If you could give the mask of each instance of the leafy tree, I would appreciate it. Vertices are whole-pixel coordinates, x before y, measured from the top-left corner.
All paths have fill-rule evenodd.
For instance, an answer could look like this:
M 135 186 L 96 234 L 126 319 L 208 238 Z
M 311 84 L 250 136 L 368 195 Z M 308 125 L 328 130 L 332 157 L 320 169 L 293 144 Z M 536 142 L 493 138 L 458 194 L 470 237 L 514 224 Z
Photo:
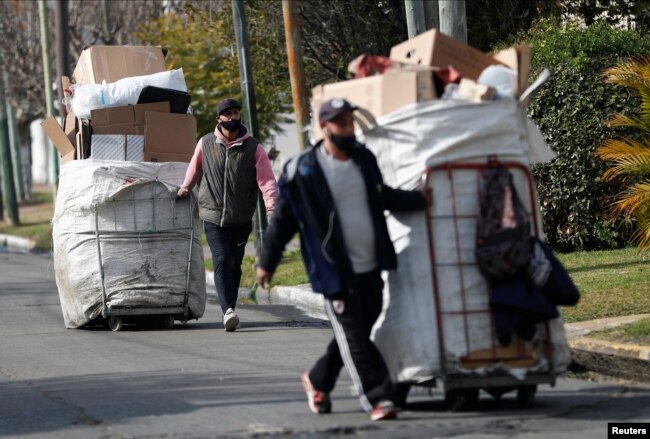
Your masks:
M 620 180 L 626 185 L 625 189 L 619 193 L 613 206 L 615 212 L 628 214 L 636 221 L 637 227 L 635 237 L 638 241 L 640 248 L 650 249 L 650 139 L 648 135 L 650 131 L 650 56 L 645 58 L 629 61 L 608 69 L 604 73 L 605 82 L 623 87 L 640 96 L 641 101 L 640 110 L 638 117 L 617 113 L 608 121 L 609 125 L 615 127 L 630 127 L 641 134 L 637 138 L 627 137 L 606 140 L 596 151 L 597 156 L 612 163 L 612 167 L 608 168 L 603 175 L 603 180 Z
M 157 19 L 144 24 L 135 35 L 145 43 L 162 45 L 168 51 L 166 59 L 169 69 L 182 67 L 192 100 L 192 104 L 197 121 L 200 136 L 214 130 L 216 103 L 227 97 L 242 99 L 236 45 L 232 20 L 232 13 L 229 3 L 225 3 L 213 10 L 202 9 L 188 3 L 182 13 L 168 13 Z M 283 115 L 290 110 L 290 95 L 287 90 L 289 84 L 285 52 L 278 48 L 278 26 L 277 19 L 281 17 L 281 4 L 272 2 L 280 11 L 280 15 L 265 15 L 250 6 L 255 2 L 246 5 L 247 28 L 249 37 L 251 61 L 255 89 L 257 113 L 261 139 L 268 138 L 273 131 L 278 131 L 280 122 L 284 121 Z
M 594 156 L 595 149 L 605 139 L 615 134 L 613 129 L 600 123 L 611 114 L 629 108 L 637 108 L 637 97 L 630 95 L 615 94 L 601 82 L 600 71 L 629 57 L 650 52 L 650 40 L 633 31 L 614 29 L 604 24 L 595 24 L 587 28 L 573 25 L 559 26 L 546 22 L 538 25 L 528 35 L 527 40 L 533 44 L 533 77 L 547 66 L 552 72 L 551 78 L 539 91 L 528 112 L 545 135 L 547 143 L 559 154 L 551 163 L 535 167 L 534 174 L 538 188 L 547 239 L 556 250 L 565 251 L 584 249 L 607 248 L 625 243 L 629 236 L 623 220 L 610 218 L 604 208 L 609 197 L 619 191 L 614 182 L 604 182 L 599 179 L 606 165 Z M 626 135 L 631 130 L 623 131 L 619 134 Z
M 537 19 L 544 18 L 557 17 L 562 12 L 556 0 L 473 0 L 466 2 L 466 9 L 468 32 L 468 43 L 472 46 L 485 52 L 490 52 L 497 46 L 510 46 L 520 34 L 528 30 Z

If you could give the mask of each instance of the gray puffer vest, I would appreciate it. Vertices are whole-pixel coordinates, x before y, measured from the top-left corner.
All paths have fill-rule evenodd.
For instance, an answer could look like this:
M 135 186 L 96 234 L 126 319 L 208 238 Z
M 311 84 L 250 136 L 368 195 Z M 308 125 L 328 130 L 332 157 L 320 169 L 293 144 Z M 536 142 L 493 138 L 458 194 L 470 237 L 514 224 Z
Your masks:
M 203 176 L 199 189 L 199 214 L 202 219 L 223 227 L 234 226 L 244 224 L 252 220 L 256 207 L 258 191 L 255 163 L 255 154 L 259 141 L 251 137 L 228 148 L 216 137 L 213 132 L 202 137 L 203 161 Z

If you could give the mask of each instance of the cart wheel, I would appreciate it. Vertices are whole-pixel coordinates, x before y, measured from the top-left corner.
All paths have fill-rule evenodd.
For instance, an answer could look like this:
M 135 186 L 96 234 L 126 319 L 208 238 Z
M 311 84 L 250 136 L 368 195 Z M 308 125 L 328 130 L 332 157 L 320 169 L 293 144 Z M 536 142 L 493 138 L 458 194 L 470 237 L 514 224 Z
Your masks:
M 468 409 L 475 405 L 478 401 L 479 397 L 479 389 L 475 388 L 471 389 L 454 389 L 446 391 L 445 396 L 445 403 L 450 411 L 456 412 Z
M 537 389 L 537 385 L 529 385 L 527 386 L 522 386 L 517 389 L 517 402 L 521 408 L 530 408 L 534 404 L 535 400 L 535 396 Z
M 497 400 L 501 399 L 502 395 L 514 389 L 511 387 L 489 387 L 484 389 L 486 392 Z
M 173 315 L 165 315 L 167 316 L 163 316 L 163 328 L 166 329 L 173 329 L 174 327 L 175 319 Z
M 109 328 L 113 331 L 119 331 L 122 329 L 123 325 L 123 321 L 122 317 L 116 316 L 110 316 L 108 322 Z
M 404 408 L 406 405 L 408 394 L 412 385 L 413 384 L 407 383 L 397 383 L 395 386 L 395 406 Z

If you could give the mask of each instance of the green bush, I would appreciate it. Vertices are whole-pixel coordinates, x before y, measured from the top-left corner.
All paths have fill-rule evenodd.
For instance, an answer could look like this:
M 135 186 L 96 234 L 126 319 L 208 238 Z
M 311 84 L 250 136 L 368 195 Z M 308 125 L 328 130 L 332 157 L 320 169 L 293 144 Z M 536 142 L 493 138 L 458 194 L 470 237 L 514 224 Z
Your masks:
M 628 58 L 650 53 L 650 39 L 641 37 L 634 31 L 615 29 L 598 23 L 587 28 L 571 25 L 562 27 L 541 22 L 523 38 L 533 44 L 532 79 L 545 67 L 551 71 L 551 77 L 539 91 L 528 109 L 529 114 L 544 134 L 548 144 L 557 154 L 557 158 L 547 164 L 536 166 L 533 170 L 539 193 L 545 230 L 549 244 L 557 251 L 567 251 L 614 248 L 629 240 L 631 230 L 619 219 L 611 217 L 608 207 L 619 188 L 600 179 L 606 164 L 594 156 L 594 152 L 604 139 L 630 134 L 623 129 L 608 128 L 604 122 L 615 112 L 633 113 L 638 107 L 638 97 L 602 83 L 602 71 Z

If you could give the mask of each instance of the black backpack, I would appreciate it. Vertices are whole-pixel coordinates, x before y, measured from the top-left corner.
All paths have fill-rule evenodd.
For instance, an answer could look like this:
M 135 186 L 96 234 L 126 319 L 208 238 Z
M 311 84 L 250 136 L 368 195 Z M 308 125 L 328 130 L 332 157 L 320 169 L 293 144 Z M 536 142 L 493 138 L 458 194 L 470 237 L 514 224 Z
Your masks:
M 532 253 L 532 242 L 530 234 L 530 221 L 529 216 L 514 187 L 512 174 L 506 167 L 491 156 L 488 160 L 488 166 L 481 179 L 479 191 L 479 199 L 480 209 L 477 221 L 477 227 L 475 255 L 479 270 L 489 280 L 502 280 L 511 277 L 528 266 Z M 510 188 L 514 218 L 514 227 L 503 228 L 502 223 L 504 215 L 504 207 L 507 203 L 507 188 Z

